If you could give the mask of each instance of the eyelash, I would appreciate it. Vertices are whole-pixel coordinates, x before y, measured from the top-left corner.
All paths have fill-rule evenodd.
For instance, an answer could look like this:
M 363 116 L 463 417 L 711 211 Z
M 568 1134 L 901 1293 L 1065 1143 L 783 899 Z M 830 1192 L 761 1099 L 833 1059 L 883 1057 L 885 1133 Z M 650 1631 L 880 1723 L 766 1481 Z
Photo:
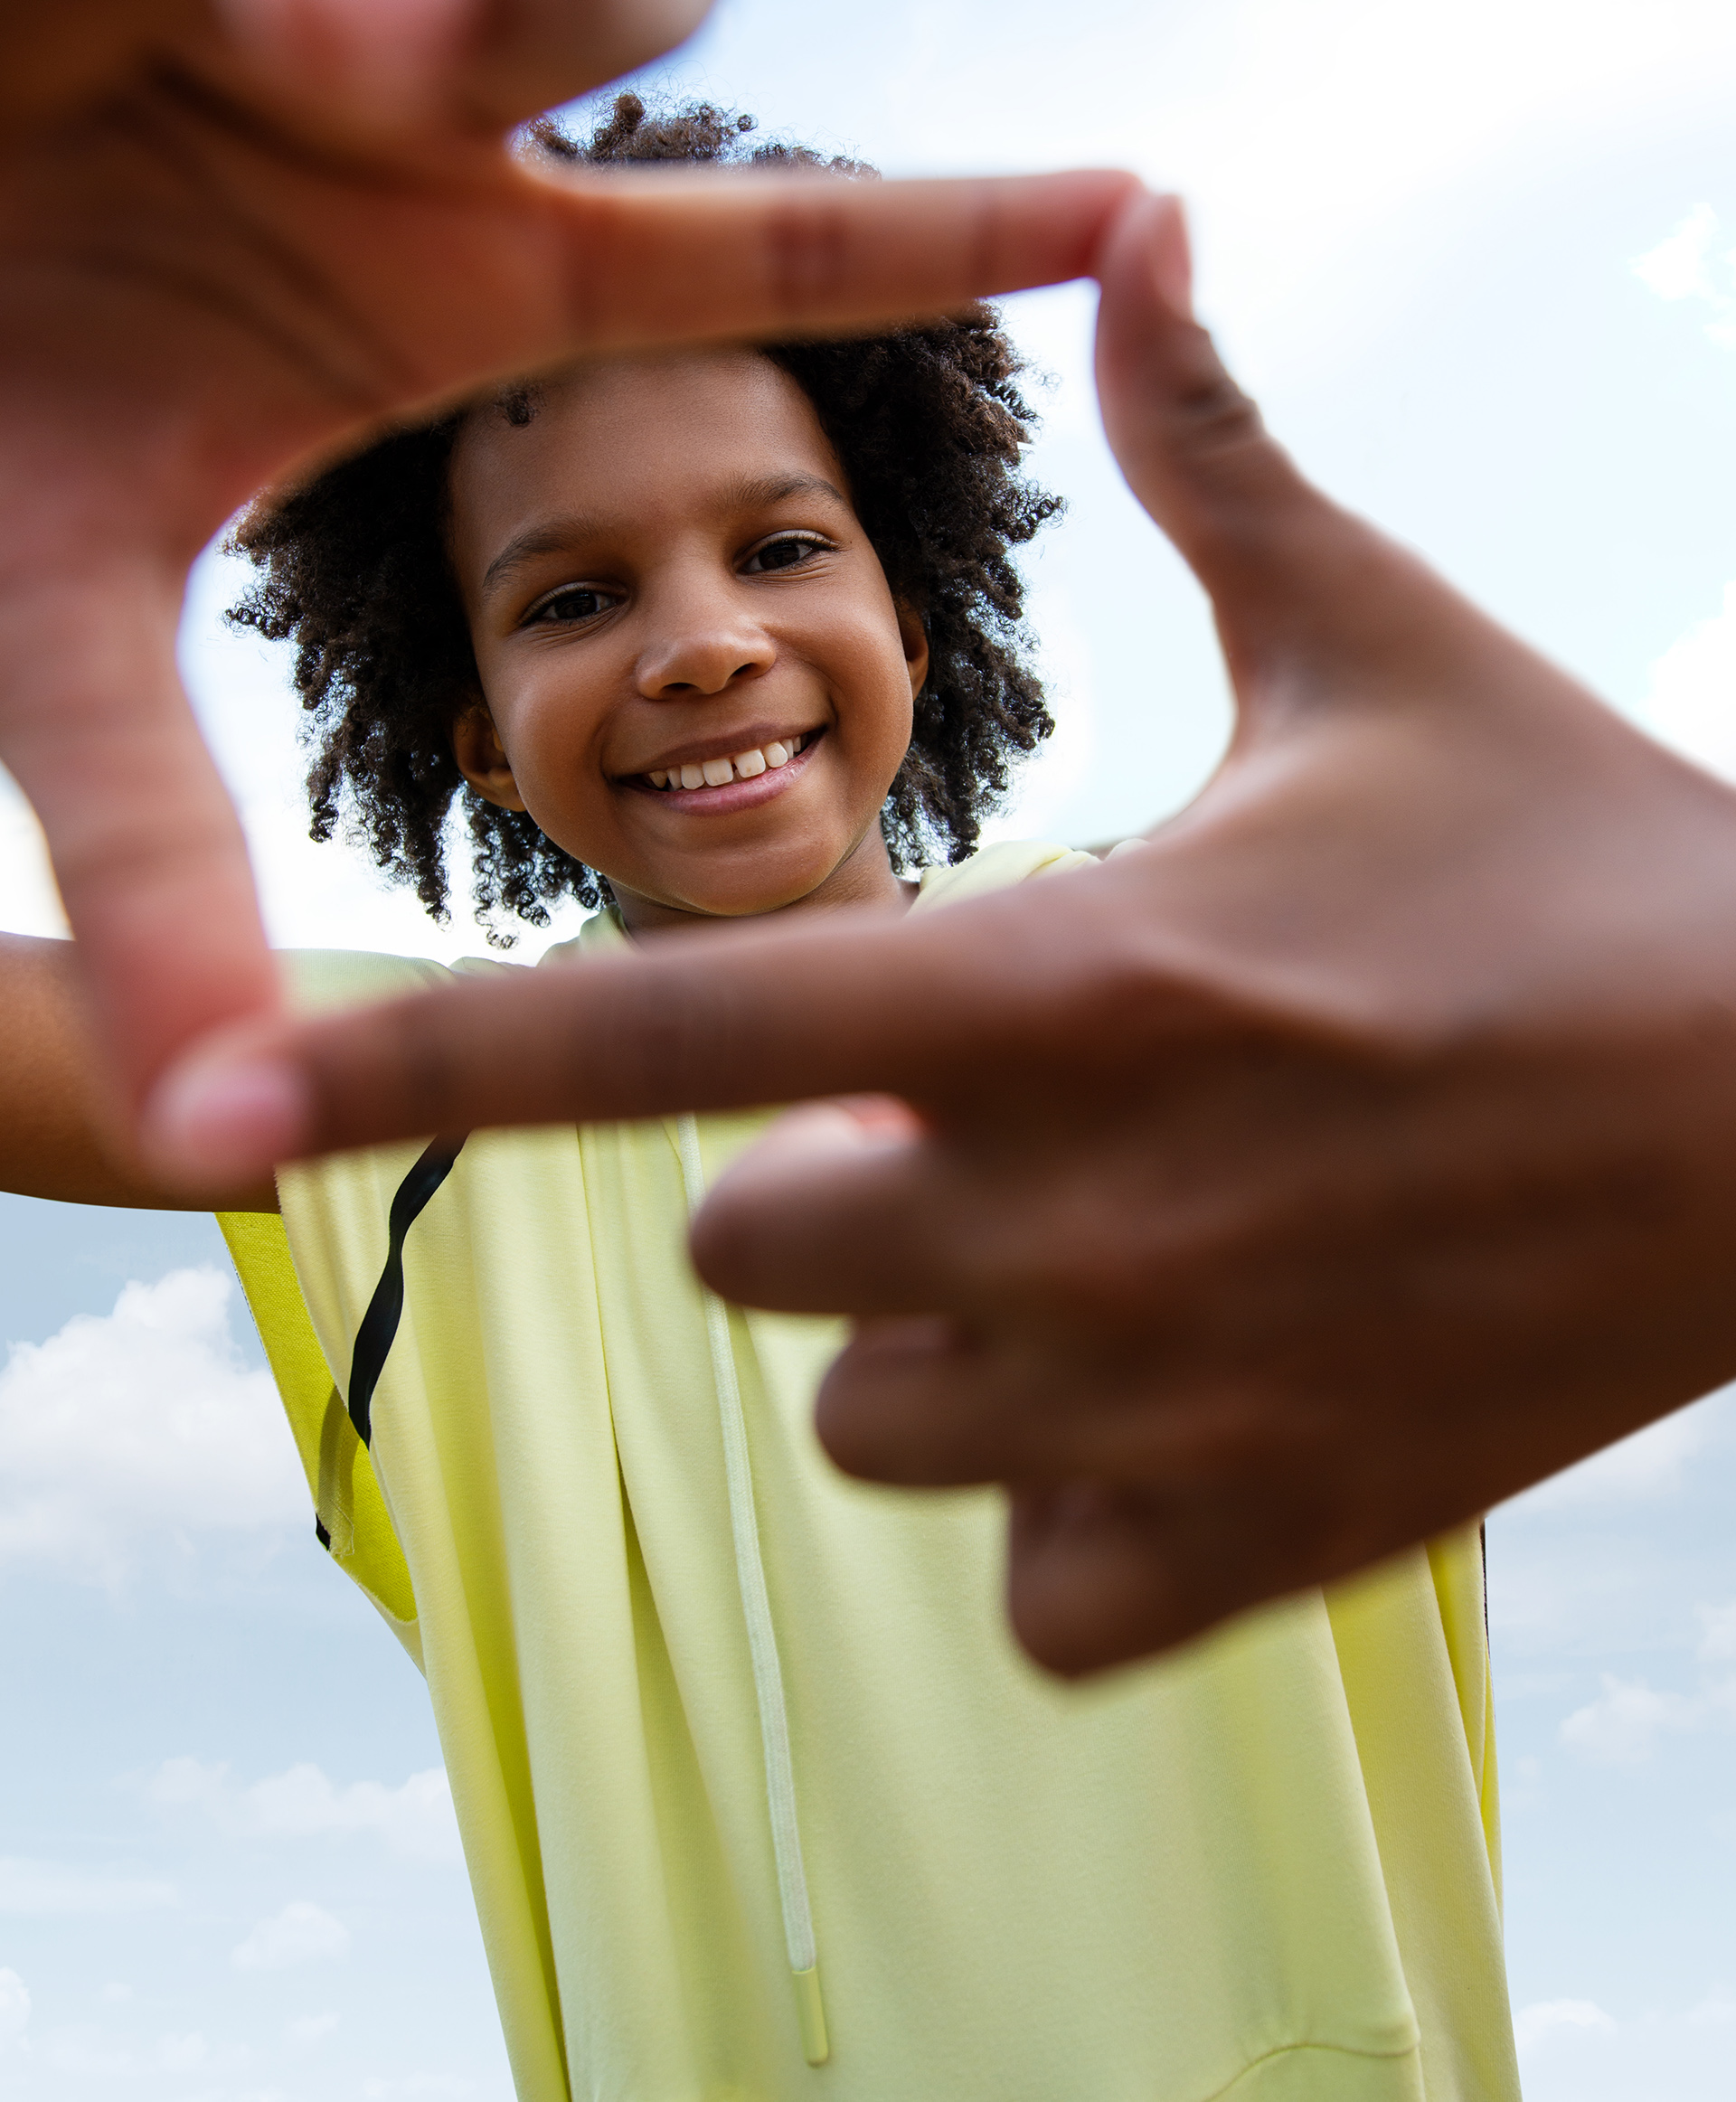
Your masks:
M 796 546 L 803 548 L 809 553 L 829 551 L 832 544 L 818 534 L 808 532 L 793 532 L 773 537 L 754 550 L 750 561 L 761 557 L 778 548 Z M 788 564 L 784 567 L 794 567 L 799 565 Z
M 580 598 L 591 598 L 604 602 L 590 614 L 570 617 L 577 623 L 599 617 L 601 612 L 616 602 L 599 588 L 580 585 L 561 588 L 536 604 L 525 617 L 525 625 L 553 624 L 561 617 L 554 612 L 564 601 Z
M 565 617 L 579 624 L 596 618 L 615 602 L 602 588 L 582 585 L 562 587 L 535 605 L 525 617 L 525 625 L 552 625 Z M 813 533 L 791 533 L 778 535 L 757 547 L 749 558 L 750 562 L 784 547 L 798 547 L 807 551 L 798 561 L 779 565 L 779 569 L 793 569 L 814 553 L 830 551 L 832 543 Z M 605 602 L 589 614 L 566 617 L 556 615 L 554 611 L 564 600 L 587 597 Z M 775 574 L 778 570 L 762 570 L 747 573 Z

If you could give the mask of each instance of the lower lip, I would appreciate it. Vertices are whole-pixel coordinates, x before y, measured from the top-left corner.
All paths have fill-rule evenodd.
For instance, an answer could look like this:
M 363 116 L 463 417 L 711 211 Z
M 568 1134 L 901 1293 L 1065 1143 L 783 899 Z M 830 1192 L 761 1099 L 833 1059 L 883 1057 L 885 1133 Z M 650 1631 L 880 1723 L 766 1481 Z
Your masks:
M 735 779 L 717 787 L 694 789 L 658 789 L 636 778 L 624 785 L 665 808 L 679 815 L 724 815 L 753 808 L 774 798 L 793 784 L 824 740 L 825 731 L 808 732 L 807 744 L 782 766 L 748 779 Z

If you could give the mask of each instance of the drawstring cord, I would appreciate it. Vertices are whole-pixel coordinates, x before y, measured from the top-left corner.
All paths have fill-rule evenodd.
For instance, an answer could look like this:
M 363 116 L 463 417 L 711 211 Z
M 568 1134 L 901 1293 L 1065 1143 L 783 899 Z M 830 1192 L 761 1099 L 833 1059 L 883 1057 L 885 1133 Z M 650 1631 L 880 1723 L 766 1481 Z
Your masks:
M 746 1428 L 726 1308 L 717 1296 L 702 1287 L 722 1430 L 737 1579 L 749 1642 L 766 1770 L 768 1803 L 789 1965 L 793 1975 L 804 2055 L 810 2065 L 823 2065 L 830 2056 L 819 1979 L 816 1942 L 800 1841 L 784 1689 L 761 1554 Z M 677 1118 L 678 1150 L 688 1211 L 696 1212 L 706 1192 L 696 1119 L 689 1113 Z

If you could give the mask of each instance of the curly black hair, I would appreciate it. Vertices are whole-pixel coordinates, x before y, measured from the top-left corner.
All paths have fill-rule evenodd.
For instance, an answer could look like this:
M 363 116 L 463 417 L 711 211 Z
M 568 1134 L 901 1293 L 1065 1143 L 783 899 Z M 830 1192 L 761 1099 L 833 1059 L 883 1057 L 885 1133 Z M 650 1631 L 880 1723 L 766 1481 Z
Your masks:
M 517 387 L 419 428 L 400 430 L 243 517 L 229 542 L 262 572 L 227 618 L 295 648 L 294 683 L 309 719 L 311 836 L 327 841 L 343 817 L 392 880 L 411 885 L 434 919 L 448 917 L 447 824 L 456 797 L 467 810 L 476 906 L 491 942 L 511 946 L 495 919 L 503 910 L 546 926 L 549 902 L 569 893 L 590 907 L 607 900 L 607 881 L 550 840 L 527 814 L 497 808 L 468 788 L 453 757 L 451 724 L 481 692 L 467 627 L 446 549 L 448 462 L 465 418 L 485 412 L 522 425 L 535 414 L 535 390 Z M 867 337 L 760 346 L 805 391 L 845 473 L 849 495 L 896 598 L 922 619 L 930 651 L 929 677 L 915 703 L 912 740 L 882 815 L 895 866 L 966 858 L 1009 780 L 1009 768 L 1053 729 L 1023 634 L 1024 587 L 1012 556 L 1061 506 L 1019 471 L 1034 419 L 1014 383 L 1021 363 L 991 308 L 977 303 L 953 316 Z M 874 179 L 873 168 L 781 143 L 747 144 L 756 120 L 698 101 L 652 117 L 638 95 L 621 93 L 582 142 L 544 118 L 529 128 L 525 150 L 541 158 L 596 167 L 646 161 L 726 162 L 826 170 L 846 179 Z

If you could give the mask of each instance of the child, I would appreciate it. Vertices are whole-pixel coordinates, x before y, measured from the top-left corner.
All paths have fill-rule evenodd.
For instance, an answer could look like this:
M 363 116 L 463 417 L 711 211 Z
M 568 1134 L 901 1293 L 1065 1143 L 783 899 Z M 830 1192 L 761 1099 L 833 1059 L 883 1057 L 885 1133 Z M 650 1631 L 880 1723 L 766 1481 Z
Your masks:
M 687 1214 L 761 1117 L 688 1118 L 379 1148 L 289 1169 L 223 1221 L 306 1460 L 321 1537 L 427 1672 L 515 2074 L 524 2101 L 768 2102 L 813 2092 L 843 2102 L 1472 2102 L 1516 2095 L 1496 1914 L 1494 1764 L 1477 1537 L 1456 1537 L 1358 1584 L 1265 1610 L 1173 1659 L 1080 1692 L 1046 1683 L 1013 1649 L 998 1612 L 998 1509 L 990 1495 L 895 1496 L 840 1479 L 814 1443 L 809 1404 L 840 1335 L 834 1324 L 731 1310 L 702 1290 L 684 1256 Z M 605 908 L 545 968 L 681 928 L 773 911 L 912 910 L 1082 862 L 1059 848 L 973 849 L 981 812 L 1050 725 L 1019 648 L 1020 587 L 1009 556 L 1054 508 L 1017 474 L 1027 419 L 994 316 L 981 311 L 868 342 L 598 362 L 388 440 L 246 523 L 238 537 L 265 574 L 239 618 L 297 644 L 297 683 L 314 718 L 316 830 L 328 836 L 346 802 L 380 863 L 443 911 L 447 814 L 463 798 L 484 912 L 538 919 L 566 891 Z M 581 158 L 729 158 L 739 127 L 703 107 L 657 123 L 623 97 Z M 372 998 L 439 979 L 433 965 L 334 953 L 293 961 L 306 1001 Z M 939 847 L 952 866 L 901 875 Z

